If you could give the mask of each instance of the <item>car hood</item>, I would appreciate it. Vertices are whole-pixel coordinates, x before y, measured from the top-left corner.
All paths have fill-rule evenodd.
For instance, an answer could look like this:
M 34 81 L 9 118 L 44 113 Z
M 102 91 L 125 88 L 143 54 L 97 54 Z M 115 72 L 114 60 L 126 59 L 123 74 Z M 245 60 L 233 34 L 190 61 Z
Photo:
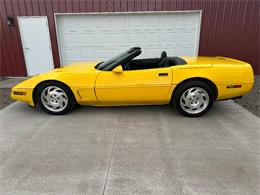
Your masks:
M 14 86 L 13 89 L 29 88 L 33 88 L 39 83 L 46 80 L 55 80 L 62 81 L 61 78 L 65 79 L 63 78 L 66 78 L 61 76 L 68 75 L 78 74 L 85 73 L 93 73 L 96 71 L 98 71 L 95 67 L 98 62 L 97 61 L 93 62 L 95 61 L 91 62 L 83 62 L 66 65 L 64 67 L 55 69 L 48 72 L 44 73 L 31 77 L 24 81 Z
M 99 64 L 99 61 L 92 61 L 90 62 L 80 62 L 67 65 L 63 66 L 65 67 L 58 68 L 53 70 L 52 72 L 84 72 L 94 70 L 96 70 L 95 67 L 98 62 Z

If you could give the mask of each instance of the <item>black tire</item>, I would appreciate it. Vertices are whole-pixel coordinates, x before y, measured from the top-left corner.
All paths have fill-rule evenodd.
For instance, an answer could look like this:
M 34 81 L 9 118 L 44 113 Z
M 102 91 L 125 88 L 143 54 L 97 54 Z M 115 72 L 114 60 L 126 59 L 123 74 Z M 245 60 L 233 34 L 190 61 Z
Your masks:
M 41 108 L 43 110 L 49 114 L 56 115 L 62 115 L 72 111 L 76 104 L 76 101 L 74 95 L 70 89 L 69 87 L 68 87 L 64 84 L 57 82 L 53 81 L 49 81 L 42 84 L 38 89 L 36 93 L 36 97 L 37 103 Z M 66 95 L 65 97 L 67 98 L 66 101 L 67 99 L 65 106 L 61 109 L 63 110 L 54 111 L 47 108 L 42 101 L 42 99 L 41 97 L 44 90 L 48 88 L 49 87 L 57 87 L 61 89 Z
M 208 112 L 211 108 L 213 104 L 215 98 L 214 97 L 214 93 L 210 86 L 206 83 L 201 81 L 193 80 L 195 81 L 188 81 L 182 84 L 178 87 L 174 93 L 173 98 L 173 103 L 178 112 L 185 116 L 190 117 L 198 117 L 203 115 Z M 203 89 L 207 94 L 208 100 L 208 104 L 205 104 L 205 108 L 199 112 L 197 113 L 189 113 L 192 112 L 192 108 L 190 112 L 189 112 L 182 107 L 181 103 L 182 104 L 183 99 L 181 100 L 183 94 L 185 96 L 186 91 L 190 89 L 194 88 L 194 87 Z

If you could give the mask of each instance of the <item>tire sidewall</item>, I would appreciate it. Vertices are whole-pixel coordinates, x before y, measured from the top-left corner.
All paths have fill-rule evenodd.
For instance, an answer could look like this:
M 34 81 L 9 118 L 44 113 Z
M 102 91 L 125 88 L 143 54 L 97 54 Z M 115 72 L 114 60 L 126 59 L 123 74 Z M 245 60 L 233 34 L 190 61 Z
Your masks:
M 173 97 L 173 102 L 175 107 L 182 115 L 190 117 L 198 117 L 203 115 L 208 112 L 211 108 L 213 104 L 214 100 L 214 95 L 213 91 L 210 87 L 209 85 L 204 82 L 200 81 L 191 81 L 184 83 L 178 88 Z M 208 106 L 204 110 L 199 113 L 193 114 L 187 112 L 183 110 L 180 104 L 180 99 L 182 95 L 187 89 L 191 88 L 194 87 L 198 87 L 202 88 L 207 92 L 209 97 L 209 101 Z
M 38 89 L 36 95 L 38 105 L 46 112 L 53 115 L 60 115 L 65 114 L 69 112 L 74 108 L 75 104 L 75 98 L 71 90 L 67 86 L 63 84 L 58 82 L 51 81 L 49 82 L 43 83 Z M 66 94 L 68 98 L 68 103 L 64 110 L 58 112 L 54 112 L 46 108 L 43 104 L 41 100 L 41 95 L 44 89 L 50 86 L 56 86 L 62 89 Z

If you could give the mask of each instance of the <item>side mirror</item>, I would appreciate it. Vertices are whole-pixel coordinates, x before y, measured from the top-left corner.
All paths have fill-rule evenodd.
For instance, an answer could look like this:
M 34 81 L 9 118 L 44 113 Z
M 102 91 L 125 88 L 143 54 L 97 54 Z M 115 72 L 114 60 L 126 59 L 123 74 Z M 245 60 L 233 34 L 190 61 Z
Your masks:
M 122 73 L 123 71 L 122 67 L 123 66 L 119 65 L 113 69 L 112 72 L 117 73 Z

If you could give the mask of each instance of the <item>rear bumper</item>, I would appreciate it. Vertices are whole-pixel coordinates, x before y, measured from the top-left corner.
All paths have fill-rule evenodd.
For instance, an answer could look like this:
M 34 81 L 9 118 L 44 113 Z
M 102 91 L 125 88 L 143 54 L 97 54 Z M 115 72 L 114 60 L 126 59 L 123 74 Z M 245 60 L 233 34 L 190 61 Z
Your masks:
M 239 99 L 243 98 L 243 96 L 237 96 L 239 97 L 235 97 L 231 98 L 232 100 Z
M 12 99 L 22 101 L 32 106 L 34 106 L 33 95 L 32 96 L 33 92 L 33 89 L 23 88 L 14 88 L 16 87 L 12 88 L 11 95 L 10 95 Z
M 230 100 L 234 100 L 243 98 L 243 96 L 239 96 L 230 98 L 226 99 L 222 99 L 218 101 L 221 101 Z
M 223 100 L 237 98 L 242 96 L 250 92 L 253 86 L 254 82 L 250 82 L 248 83 L 243 83 L 241 84 L 241 88 L 230 88 L 226 87 L 230 85 L 226 84 L 219 84 L 217 87 L 219 92 L 218 95 L 217 100 Z M 235 83 L 234 84 L 235 86 Z

